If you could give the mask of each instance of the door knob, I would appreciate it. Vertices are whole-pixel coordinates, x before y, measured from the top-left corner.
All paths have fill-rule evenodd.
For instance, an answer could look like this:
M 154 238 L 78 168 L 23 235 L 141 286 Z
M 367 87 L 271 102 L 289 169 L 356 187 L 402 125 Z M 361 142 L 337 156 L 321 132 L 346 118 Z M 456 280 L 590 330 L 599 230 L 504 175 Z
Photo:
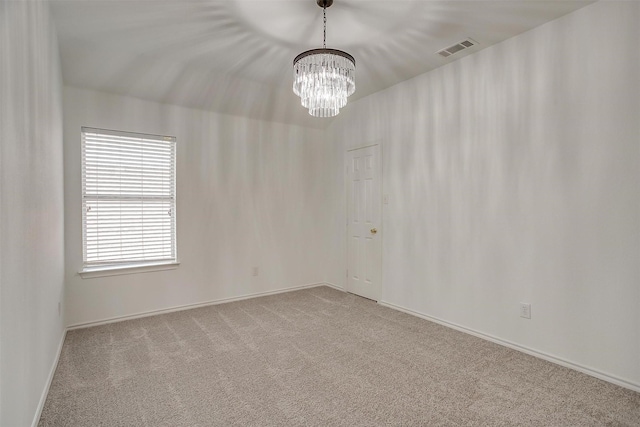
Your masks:
M 375 234 L 377 233 L 377 229 L 375 228 L 373 228 L 370 230 L 371 234 Z

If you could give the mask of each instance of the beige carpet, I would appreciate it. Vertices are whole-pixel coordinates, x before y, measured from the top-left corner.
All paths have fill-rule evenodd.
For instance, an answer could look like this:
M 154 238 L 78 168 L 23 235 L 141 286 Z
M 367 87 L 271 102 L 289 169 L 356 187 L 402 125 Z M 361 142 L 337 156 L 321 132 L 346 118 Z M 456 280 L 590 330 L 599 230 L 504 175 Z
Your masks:
M 325 426 L 428 425 L 545 426 L 640 425 L 640 394 L 474 337 L 379 305 L 370 301 L 326 287 L 305 290 L 72 331 L 68 332 L 62 354 L 40 421 L 40 426 Z

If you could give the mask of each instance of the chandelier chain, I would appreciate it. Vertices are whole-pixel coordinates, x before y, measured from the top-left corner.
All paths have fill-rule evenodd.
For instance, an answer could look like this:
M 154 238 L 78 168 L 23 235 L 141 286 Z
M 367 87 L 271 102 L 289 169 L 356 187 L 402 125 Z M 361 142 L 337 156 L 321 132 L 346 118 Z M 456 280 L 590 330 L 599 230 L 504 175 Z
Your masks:
M 327 21 L 326 16 L 326 2 L 324 2 L 323 9 L 323 22 L 324 26 L 323 41 L 323 48 L 326 48 L 326 25 Z

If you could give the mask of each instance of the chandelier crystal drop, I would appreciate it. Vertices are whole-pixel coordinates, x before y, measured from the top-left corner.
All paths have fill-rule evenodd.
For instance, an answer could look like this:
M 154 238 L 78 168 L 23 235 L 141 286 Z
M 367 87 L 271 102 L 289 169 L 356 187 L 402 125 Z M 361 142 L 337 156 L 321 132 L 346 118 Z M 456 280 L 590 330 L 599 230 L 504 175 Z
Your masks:
M 326 48 L 326 8 L 332 5 L 333 0 L 317 0 L 318 6 L 323 7 L 324 21 L 324 41 L 322 49 L 314 49 L 301 53 L 294 59 L 293 66 L 294 75 L 293 92 L 300 97 L 302 106 L 308 109 L 310 115 L 317 117 L 332 117 L 337 115 L 342 107 L 347 104 L 347 98 L 355 92 L 355 59 L 349 54 L 339 50 Z

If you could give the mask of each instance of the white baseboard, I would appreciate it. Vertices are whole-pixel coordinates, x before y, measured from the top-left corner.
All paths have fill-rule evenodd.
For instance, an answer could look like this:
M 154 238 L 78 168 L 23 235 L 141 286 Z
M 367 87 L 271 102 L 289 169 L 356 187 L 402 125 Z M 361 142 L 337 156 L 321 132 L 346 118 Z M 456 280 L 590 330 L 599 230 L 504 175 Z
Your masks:
M 336 287 L 332 285 L 322 282 L 318 283 L 308 284 L 269 291 L 247 294 L 235 297 L 226 298 L 190 304 L 175 306 L 167 308 L 147 311 L 129 315 L 117 316 L 94 321 L 77 323 L 67 326 L 67 331 L 72 330 L 96 326 L 128 320 L 146 317 L 197 308 L 238 301 L 265 296 L 322 286 L 327 286 Z
M 378 304 L 424 319 L 495 343 L 545 360 L 577 371 L 634 391 L 640 392 L 640 384 L 635 383 L 595 369 L 540 351 L 506 340 L 472 329 L 450 322 L 419 312 L 387 302 L 379 301 Z
M 329 282 L 324 282 L 323 285 L 325 285 L 334 289 L 344 292 L 346 292 L 346 290 L 342 287 Z
M 63 346 L 66 336 L 67 330 L 65 329 L 62 334 L 58 347 L 55 358 L 52 365 L 44 388 L 39 402 L 36 411 L 34 418 L 31 424 L 34 427 L 38 425 L 45 402 L 57 367 Z

